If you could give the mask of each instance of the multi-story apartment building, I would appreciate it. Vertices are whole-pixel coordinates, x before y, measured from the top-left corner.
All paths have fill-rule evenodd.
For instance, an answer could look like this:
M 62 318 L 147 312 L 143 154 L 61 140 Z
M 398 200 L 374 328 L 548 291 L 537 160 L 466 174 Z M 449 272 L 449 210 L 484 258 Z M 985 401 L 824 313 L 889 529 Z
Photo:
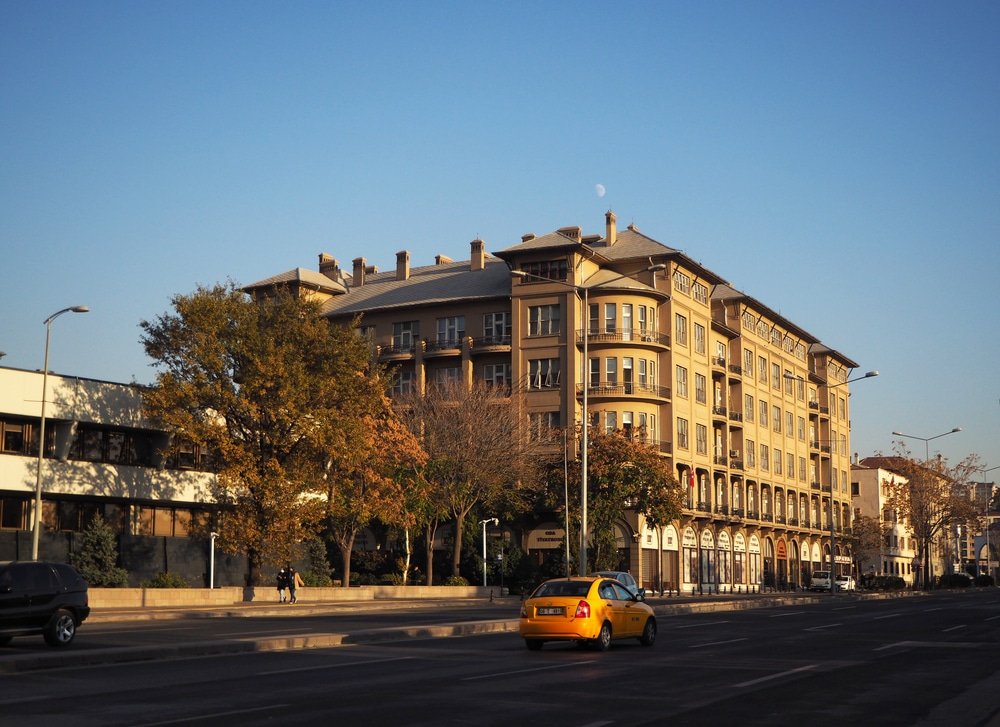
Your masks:
M 319 273 L 297 269 L 247 286 L 250 292 L 281 284 L 323 299 L 324 312 L 333 322 L 348 323 L 360 315 L 361 332 L 372 340 L 377 357 L 396 366 L 393 392 L 423 391 L 434 380 L 483 381 L 508 388 L 535 427 L 574 427 L 586 419 L 592 427 L 629 432 L 657 447 L 687 491 L 686 509 L 679 520 L 657 532 L 632 513 L 617 526 L 623 566 L 638 574 L 645 586 L 687 590 L 742 590 L 807 583 L 810 570 L 831 566 L 846 573 L 851 561 L 844 538 L 850 529 L 850 422 L 848 376 L 857 364 L 680 251 L 646 236 L 633 225 L 618 231 L 614 213 L 607 213 L 604 234 L 585 235 L 579 227 L 566 227 L 541 236 L 524 235 L 519 243 L 489 255 L 482 240 L 472 240 L 470 260 L 461 263 L 439 254 L 434 265 L 411 268 L 409 252 L 398 252 L 395 270 L 380 272 L 359 256 L 347 272 L 331 255 L 320 254 Z M 563 547 L 561 518 L 543 515 L 507 532 L 538 559 Z
M 42 372 L 0 367 L 0 560 L 26 560 L 31 558 L 36 486 L 41 486 L 42 520 L 38 555 L 44 559 L 66 562 L 79 543 L 79 535 L 96 515 L 102 517 L 118 533 L 122 565 L 129 571 L 133 585 L 168 570 L 195 585 L 206 584 L 209 553 L 207 535 L 214 510 L 212 487 L 213 479 L 199 446 L 179 445 L 176 455 L 164 456 L 171 437 L 143 416 L 142 387 L 50 373 L 47 380 L 45 441 L 39 470 L 39 439 L 43 380 Z M 241 557 L 219 558 L 216 583 L 220 585 L 243 584 L 246 567 Z
M 866 558 L 860 563 L 859 572 L 861 576 L 876 575 L 900 576 L 909 587 L 914 583 L 914 564 L 917 557 L 916 544 L 905 517 L 889 506 L 891 488 L 907 483 L 906 477 L 881 466 L 881 458 L 870 458 L 851 466 L 852 501 L 855 514 L 873 518 L 877 520 L 886 535 L 878 556 Z

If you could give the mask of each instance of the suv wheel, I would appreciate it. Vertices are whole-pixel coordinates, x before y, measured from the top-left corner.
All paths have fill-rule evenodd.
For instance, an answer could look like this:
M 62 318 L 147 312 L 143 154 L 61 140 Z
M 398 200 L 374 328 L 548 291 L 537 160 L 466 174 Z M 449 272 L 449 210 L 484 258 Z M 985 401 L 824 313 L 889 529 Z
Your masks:
M 44 631 L 44 637 L 47 644 L 54 647 L 63 647 L 69 645 L 75 637 L 76 627 L 76 622 L 73 614 L 64 609 L 60 609 L 55 613 Z

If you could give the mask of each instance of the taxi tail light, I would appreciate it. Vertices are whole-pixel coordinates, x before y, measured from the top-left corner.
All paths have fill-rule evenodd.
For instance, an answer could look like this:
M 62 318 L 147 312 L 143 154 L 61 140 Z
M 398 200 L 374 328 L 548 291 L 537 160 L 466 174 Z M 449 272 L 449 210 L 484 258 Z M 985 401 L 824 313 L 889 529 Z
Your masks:
M 589 618 L 591 614 L 591 608 L 589 604 L 586 600 L 581 600 L 578 604 L 575 611 L 574 618 Z

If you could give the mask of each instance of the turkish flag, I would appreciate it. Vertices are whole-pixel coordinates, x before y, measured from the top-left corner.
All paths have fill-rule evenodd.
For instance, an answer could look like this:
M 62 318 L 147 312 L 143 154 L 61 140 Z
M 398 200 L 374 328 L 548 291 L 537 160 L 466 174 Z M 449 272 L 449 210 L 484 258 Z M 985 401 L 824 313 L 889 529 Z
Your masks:
M 689 486 L 693 489 L 695 486 L 695 476 L 693 470 L 689 470 Z

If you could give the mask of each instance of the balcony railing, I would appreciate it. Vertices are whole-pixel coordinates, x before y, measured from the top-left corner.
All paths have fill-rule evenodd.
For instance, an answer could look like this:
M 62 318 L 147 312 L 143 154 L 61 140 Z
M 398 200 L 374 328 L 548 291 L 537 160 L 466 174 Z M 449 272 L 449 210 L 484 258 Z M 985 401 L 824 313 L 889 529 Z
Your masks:
M 595 384 L 591 383 L 587 390 L 589 396 L 650 396 L 663 399 L 671 399 L 671 388 L 669 387 L 632 382 L 628 383 L 613 383 L 602 382 Z M 576 388 L 578 398 L 583 392 L 583 386 L 578 384 Z
M 636 329 L 626 329 L 590 328 L 587 332 L 588 343 L 635 343 L 639 344 L 648 343 L 666 347 L 670 346 L 670 335 L 648 330 Z M 578 343 L 583 343 L 584 329 L 578 329 L 576 333 Z

